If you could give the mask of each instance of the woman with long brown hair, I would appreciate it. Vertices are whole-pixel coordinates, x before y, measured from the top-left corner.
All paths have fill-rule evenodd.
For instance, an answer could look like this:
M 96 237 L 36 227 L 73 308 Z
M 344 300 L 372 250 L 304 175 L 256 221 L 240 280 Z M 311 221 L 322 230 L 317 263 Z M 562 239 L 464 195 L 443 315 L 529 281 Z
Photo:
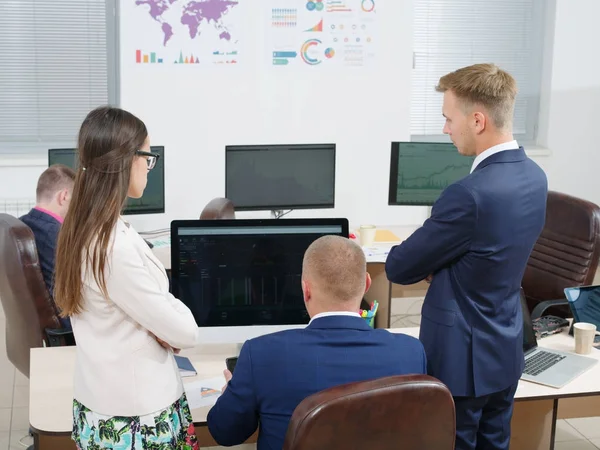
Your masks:
M 73 438 L 79 449 L 113 448 L 126 450 L 153 448 L 198 449 L 189 407 L 173 354 L 175 349 L 193 347 L 197 344 L 198 328 L 191 311 L 169 293 L 166 271 L 144 241 L 120 215 L 127 198 L 141 198 L 146 185 L 148 171 L 152 169 L 158 156 L 151 153 L 147 129 L 143 122 L 129 112 L 114 107 L 100 107 L 89 113 L 81 127 L 78 140 L 79 165 L 70 207 L 59 235 L 55 272 L 55 299 L 63 314 L 70 317 L 77 345 L 74 387 L 74 409 Z

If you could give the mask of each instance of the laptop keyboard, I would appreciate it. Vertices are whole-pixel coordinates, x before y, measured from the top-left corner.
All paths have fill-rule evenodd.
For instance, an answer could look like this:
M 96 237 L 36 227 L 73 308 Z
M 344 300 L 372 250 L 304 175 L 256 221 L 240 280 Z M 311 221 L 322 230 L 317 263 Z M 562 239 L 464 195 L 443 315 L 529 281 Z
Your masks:
M 556 354 L 544 351 L 539 351 L 531 357 L 525 360 L 525 364 L 524 373 L 528 375 L 535 376 L 541 373 L 545 370 L 554 365 L 566 357 L 566 356 Z

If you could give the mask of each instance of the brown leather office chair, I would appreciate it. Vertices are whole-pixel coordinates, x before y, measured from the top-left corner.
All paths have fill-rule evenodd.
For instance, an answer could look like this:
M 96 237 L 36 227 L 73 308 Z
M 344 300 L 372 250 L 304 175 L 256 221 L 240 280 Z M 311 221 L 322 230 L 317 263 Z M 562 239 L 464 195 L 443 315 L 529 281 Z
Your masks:
M 30 358 L 30 348 L 74 344 L 72 332 L 62 329 L 55 306 L 50 297 L 41 272 L 34 236 L 30 228 L 18 219 L 8 214 L 0 214 L 0 297 L 6 318 L 6 345 L 8 358 L 20 372 L 29 378 Z
M 455 409 L 453 399 L 447 387 L 437 379 L 426 375 L 404 375 L 348 384 L 328 389 L 310 396 L 303 400 L 294 411 L 286 435 L 283 450 L 330 450 L 363 449 L 392 450 L 453 450 L 455 440 Z
M 566 301 L 564 293 L 565 288 L 592 284 L 600 256 L 600 207 L 591 202 L 561 193 L 549 191 L 547 202 L 546 221 L 542 232 L 534 247 L 528 262 L 522 283 L 529 309 L 534 319 L 545 313 L 562 317 L 570 317 L 571 313 Z
M 225 198 L 214 198 L 206 205 L 201 213 L 200 218 L 202 220 L 235 219 L 235 211 L 233 203 L 229 199 Z

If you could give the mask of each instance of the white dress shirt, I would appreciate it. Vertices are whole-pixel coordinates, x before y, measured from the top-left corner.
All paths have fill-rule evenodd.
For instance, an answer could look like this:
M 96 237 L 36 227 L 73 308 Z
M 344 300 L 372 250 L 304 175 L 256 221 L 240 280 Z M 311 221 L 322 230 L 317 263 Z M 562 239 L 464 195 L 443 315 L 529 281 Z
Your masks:
M 104 298 L 92 274 L 82 269 L 83 288 L 82 293 L 82 313 L 70 317 L 77 345 L 74 385 L 74 398 L 94 412 L 111 416 L 141 416 L 161 410 L 169 406 L 183 395 L 183 386 L 172 351 L 164 348 L 156 341 L 155 336 L 176 348 L 190 348 L 198 344 L 198 327 L 190 309 L 168 292 L 169 282 L 164 268 L 145 242 L 131 226 L 119 218 L 111 237 L 105 273 L 108 299 Z
M 502 151 L 509 150 L 513 150 L 520 149 L 516 140 L 513 140 L 508 142 L 496 145 L 486 150 L 478 155 L 475 159 L 472 165 L 471 174 L 475 169 L 482 161 L 491 156 Z
M 309 320 L 309 325 L 315 320 L 319 318 L 334 316 L 348 316 L 361 318 L 360 314 L 357 313 L 359 312 L 341 311 L 334 311 L 330 312 L 325 312 L 317 314 Z

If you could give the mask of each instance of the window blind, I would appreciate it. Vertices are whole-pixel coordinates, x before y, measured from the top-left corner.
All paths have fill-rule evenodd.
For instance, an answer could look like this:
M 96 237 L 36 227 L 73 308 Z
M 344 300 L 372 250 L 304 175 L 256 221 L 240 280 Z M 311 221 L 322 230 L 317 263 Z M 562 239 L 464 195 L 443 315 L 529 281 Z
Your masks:
M 441 111 L 443 95 L 435 91 L 439 78 L 447 73 L 462 67 L 477 63 L 494 63 L 514 76 L 519 90 L 516 101 L 513 131 L 516 137 L 526 141 L 535 139 L 539 109 L 539 101 L 542 65 L 544 23 L 545 19 L 544 0 L 414 0 L 414 50 L 411 110 L 411 135 L 441 136 L 444 122 Z
M 74 144 L 78 130 L 86 114 L 96 106 L 109 103 L 109 72 L 107 50 L 107 0 L 1 0 L 0 8 L 0 152 L 42 151 L 58 143 Z

